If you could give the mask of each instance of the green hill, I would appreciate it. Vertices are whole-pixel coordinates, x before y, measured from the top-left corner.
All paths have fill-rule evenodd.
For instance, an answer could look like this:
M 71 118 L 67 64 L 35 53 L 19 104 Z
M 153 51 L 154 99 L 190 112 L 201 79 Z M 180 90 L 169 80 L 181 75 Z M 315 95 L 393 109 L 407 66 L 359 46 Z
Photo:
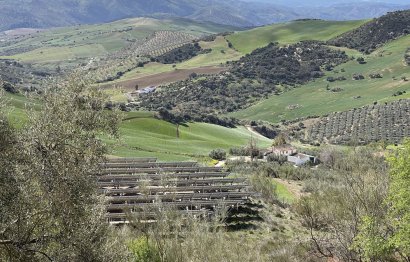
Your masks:
M 286 23 L 277 24 L 261 27 L 246 31 L 237 32 L 227 37 L 227 38 L 233 45 L 236 49 L 244 54 L 248 54 L 257 48 L 263 47 L 272 42 L 278 42 L 281 44 L 290 44 L 305 40 L 316 40 L 325 41 L 358 27 L 365 23 L 367 21 L 334 21 L 312 20 L 300 20 Z
M 337 46 L 342 46 L 358 50 L 362 52 L 370 53 L 377 48 L 390 41 L 398 38 L 404 35 L 410 34 L 410 10 L 391 12 L 379 18 L 376 18 L 361 26 L 355 29 L 345 33 L 329 41 L 329 44 Z
M 132 18 L 105 24 L 74 26 L 43 31 L 17 37 L 6 37 L 4 42 L 0 43 L 0 55 L 4 58 L 17 59 L 24 62 L 37 63 L 52 63 L 63 62 L 69 60 L 77 63 L 83 59 L 110 54 L 120 50 L 128 46 L 133 43 L 138 43 L 144 41 L 154 33 L 160 31 L 168 31 L 184 33 L 191 35 L 195 37 L 233 30 L 238 28 L 227 26 L 218 25 L 211 23 L 203 23 L 190 20 L 177 18 L 161 20 L 149 18 Z
M 181 125 L 179 129 L 179 138 L 177 138 L 177 129 L 176 125 L 160 120 L 154 118 L 153 113 L 147 112 L 133 112 L 125 114 L 123 123 L 120 126 L 120 140 L 115 140 L 107 138 L 104 139 L 111 148 L 110 155 L 126 157 L 137 157 L 152 156 L 164 161 L 173 160 L 207 159 L 210 151 L 214 149 L 221 148 L 227 150 L 233 147 L 244 146 L 248 144 L 251 139 L 255 140 L 258 146 L 267 147 L 271 144 L 271 140 L 257 135 L 248 131 L 245 127 L 231 128 L 227 128 L 210 124 L 192 122 L 185 125 Z M 32 101 L 21 95 L 13 95 L 6 93 L 5 98 L 10 105 L 9 110 L 9 117 L 13 124 L 17 126 L 23 125 L 27 118 L 26 105 L 33 103 Z
M 352 108 L 358 107 L 370 104 L 376 101 L 383 102 L 410 97 L 410 81 L 406 81 L 401 78 L 410 78 L 410 69 L 404 61 L 404 56 L 410 41 L 410 36 L 406 36 L 394 41 L 379 49 L 370 55 L 364 56 L 366 64 L 360 64 L 355 60 L 349 61 L 348 63 L 337 66 L 333 72 L 328 72 L 326 76 L 320 78 L 315 81 L 291 90 L 280 95 L 271 97 L 260 102 L 246 109 L 230 114 L 230 116 L 237 117 L 241 119 L 264 120 L 272 122 L 278 122 L 282 120 L 290 120 L 310 116 L 327 114 L 331 112 L 348 110 Z M 326 78 L 330 77 L 337 78 L 343 76 L 347 79 L 343 81 L 328 82 Z M 361 74 L 366 78 L 362 80 L 352 80 L 353 74 Z M 382 78 L 370 79 L 369 74 L 381 74 Z M 399 96 L 392 96 L 399 91 L 407 91 L 407 93 Z
M 128 119 L 123 122 L 120 129 L 121 137 L 120 141 L 111 140 L 107 139 L 107 142 L 113 146 L 112 155 L 128 157 L 131 156 L 155 156 L 162 160 L 184 160 L 206 158 L 211 150 L 218 148 L 222 148 L 226 150 L 232 147 L 245 146 L 252 138 L 256 139 L 258 146 L 267 147 L 272 143 L 269 139 L 257 136 L 249 131 L 244 127 L 232 128 L 227 128 L 215 125 L 202 123 L 188 123 L 179 127 L 179 138 L 177 138 L 177 129 L 176 125 L 160 120 L 154 119 L 150 113 L 142 113 L 138 112 L 126 114 Z

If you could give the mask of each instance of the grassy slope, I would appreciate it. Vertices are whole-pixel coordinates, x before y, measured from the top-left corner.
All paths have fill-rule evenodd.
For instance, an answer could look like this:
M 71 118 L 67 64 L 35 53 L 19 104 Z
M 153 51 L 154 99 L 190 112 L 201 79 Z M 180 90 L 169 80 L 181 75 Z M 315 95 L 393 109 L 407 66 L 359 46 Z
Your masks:
M 226 26 L 217 26 L 211 23 L 202 23 L 190 21 L 182 19 L 160 20 L 145 18 L 133 18 L 105 24 L 77 26 L 73 27 L 59 28 L 38 33 L 19 41 L 8 47 L 0 47 L 0 51 L 5 49 L 29 46 L 38 47 L 34 50 L 8 57 L 18 59 L 24 62 L 41 63 L 46 63 L 88 57 L 92 57 L 114 52 L 126 46 L 131 43 L 126 39 L 142 39 L 157 31 L 164 30 L 179 31 L 188 33 L 199 36 L 201 35 L 215 33 L 232 30 L 232 27 Z M 133 28 L 131 30 L 119 32 L 128 28 Z
M 259 137 L 256 137 L 244 127 L 232 128 L 227 128 L 215 125 L 200 123 L 189 123 L 185 126 L 180 126 L 180 139 L 176 138 L 176 126 L 167 122 L 159 120 L 153 118 L 153 114 L 149 112 L 133 112 L 125 114 L 125 119 L 120 128 L 120 132 L 121 136 L 119 140 L 104 138 L 105 142 L 110 145 L 111 150 L 110 154 L 117 156 L 139 157 L 148 156 L 158 157 L 162 161 L 173 160 L 185 160 L 206 158 L 211 150 L 218 148 L 222 148 L 227 150 L 232 147 L 246 145 L 251 138 L 256 139 L 258 146 L 267 147 L 271 144 L 271 140 Z M 26 105 L 33 103 L 22 95 L 13 95 L 6 93 L 5 97 L 9 105 L 9 118 L 17 127 L 21 126 L 27 119 Z
M 283 202 L 291 204 L 292 203 L 295 201 L 295 196 L 290 192 L 286 186 L 276 181 L 272 180 L 272 183 L 275 187 L 275 191 L 279 200 Z
M 296 21 L 285 23 L 266 26 L 253 29 L 248 31 L 238 32 L 227 37 L 228 40 L 232 43 L 235 48 L 244 54 L 250 53 L 257 48 L 263 47 L 267 45 L 271 42 L 279 42 L 282 44 L 289 44 L 298 42 L 304 40 L 328 40 L 361 25 L 367 21 L 332 21 L 310 20 L 308 21 Z
M 334 70 L 339 71 L 343 68 L 347 71 L 343 73 L 328 72 L 326 76 L 315 81 L 287 92 L 279 96 L 274 96 L 255 105 L 247 109 L 231 114 L 234 116 L 243 119 L 259 119 L 273 122 L 277 122 L 283 119 L 288 120 L 306 116 L 327 114 L 331 112 L 348 110 L 352 108 L 369 104 L 375 101 L 383 102 L 397 99 L 410 97 L 410 81 L 405 82 L 401 80 L 401 76 L 405 76 L 410 77 L 410 67 L 404 65 L 403 58 L 405 50 L 409 47 L 410 35 L 392 42 L 381 48 L 372 54 L 365 57 L 368 64 L 360 65 L 355 60 L 339 66 Z M 330 83 L 330 88 L 339 87 L 343 89 L 343 92 L 333 93 L 326 90 L 327 83 L 326 78 L 328 76 L 343 76 L 347 77 L 346 81 Z M 366 78 L 365 80 L 357 81 L 351 79 L 353 73 L 362 73 Z M 383 79 L 371 79 L 367 76 L 371 73 L 383 73 Z M 407 94 L 397 97 L 392 97 L 392 94 L 399 90 L 402 91 L 406 90 Z M 300 108 L 293 110 L 287 110 L 287 106 L 296 104 L 300 105 Z M 361 99 L 353 99 L 357 96 L 361 96 Z M 397 80 L 392 80 L 394 76 Z
M 124 121 L 121 127 L 121 138 L 119 141 L 111 140 L 106 141 L 115 147 L 111 154 L 119 156 L 155 156 L 162 160 L 186 160 L 207 157 L 208 153 L 213 149 L 219 148 L 228 149 L 232 147 L 246 145 L 253 136 L 246 128 L 242 127 L 232 129 L 214 125 L 202 123 L 188 123 L 187 126 L 180 126 L 180 138 L 176 138 L 176 126 L 167 122 L 155 119 L 150 114 L 134 113 L 126 114 L 130 119 Z M 258 138 L 258 145 L 265 147 L 269 146 L 272 142 L 268 139 Z
M 32 107 L 30 106 L 34 104 L 28 100 L 25 96 L 16 94 L 4 93 L 3 92 L 4 96 L 3 98 L 0 94 L 0 98 L 5 100 L 8 106 L 9 105 L 6 110 L 5 113 L 7 113 L 10 120 L 15 126 L 19 127 L 23 125 L 26 120 L 27 122 L 27 108 Z
M 199 67 L 210 66 L 217 66 L 225 63 L 229 61 L 237 60 L 243 55 L 238 52 L 228 47 L 228 43 L 226 41 L 223 37 L 218 36 L 215 41 L 211 42 L 205 42 L 201 41 L 200 46 L 204 49 L 212 49 L 212 52 L 207 54 L 202 54 L 181 63 L 176 63 L 176 68 L 181 69 L 190 69 Z M 172 65 L 168 64 L 153 63 L 149 63 L 142 68 L 138 68 L 132 71 L 127 73 L 120 79 L 114 82 L 120 85 L 121 82 L 132 79 L 136 79 L 142 77 L 161 73 L 168 72 L 175 70 Z

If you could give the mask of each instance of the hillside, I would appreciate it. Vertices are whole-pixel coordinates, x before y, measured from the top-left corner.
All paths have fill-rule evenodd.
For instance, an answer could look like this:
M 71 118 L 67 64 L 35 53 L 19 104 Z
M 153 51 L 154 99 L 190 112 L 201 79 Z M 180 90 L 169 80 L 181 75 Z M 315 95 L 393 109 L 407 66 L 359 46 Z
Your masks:
M 123 157 L 136 156 L 144 157 L 153 156 L 157 157 L 162 160 L 183 160 L 202 159 L 207 158 L 210 151 L 217 148 L 228 150 L 229 148 L 243 146 L 247 145 L 251 139 L 255 139 L 258 145 L 263 148 L 267 147 L 271 144 L 271 140 L 253 134 L 244 127 L 232 128 L 227 128 L 211 124 L 190 122 L 179 127 L 179 139 L 177 136 L 177 129 L 176 125 L 160 120 L 154 119 L 150 113 L 136 113 L 130 113 L 126 115 L 125 120 L 120 126 L 121 139 L 119 142 L 111 140 L 106 141 L 113 146 L 113 150 L 110 154 Z
M 83 0 L 79 1 L 63 0 L 48 1 L 44 0 L 1 0 L 0 5 L 0 31 L 19 28 L 45 28 L 67 26 L 79 24 L 87 24 L 104 23 L 131 17 L 150 17 L 159 18 L 180 17 L 193 19 L 199 21 L 204 21 L 243 27 L 257 26 L 305 18 L 314 18 L 334 20 L 353 20 L 364 19 L 381 16 L 387 12 L 405 8 L 405 4 L 401 3 L 356 2 L 352 1 L 345 3 L 336 2 L 315 4 L 311 3 L 301 5 L 292 3 L 292 1 L 278 2 L 267 1 L 261 2 L 257 1 L 211 0 L 204 1 L 198 0 L 152 0 L 148 1 L 140 0 L 129 1 L 121 0 Z
M 281 44 L 292 44 L 300 41 L 309 40 L 327 41 L 343 33 L 347 32 L 360 26 L 366 22 L 364 21 L 333 21 L 311 20 L 305 20 L 301 21 L 294 21 L 286 23 L 276 24 L 261 27 L 250 30 L 235 33 L 228 36 L 227 38 L 237 50 L 244 54 L 250 53 L 257 48 L 263 47 L 272 42 L 278 42 Z
M 345 33 L 329 41 L 329 44 L 337 46 L 341 46 L 355 49 L 364 52 L 369 53 L 388 42 L 404 35 L 410 34 L 410 9 L 405 11 L 400 11 L 389 13 L 379 18 L 374 19 L 356 29 Z
M 335 67 L 333 72 L 327 72 L 326 75 L 306 85 L 301 86 L 277 96 L 273 96 L 265 100 L 263 100 L 246 109 L 230 114 L 230 116 L 237 117 L 241 119 L 264 120 L 272 122 L 279 122 L 282 120 L 290 120 L 312 116 L 318 116 L 337 111 L 345 111 L 353 108 L 371 104 L 376 101 L 382 102 L 400 99 L 401 98 L 410 98 L 410 82 L 406 80 L 409 78 L 409 67 L 404 62 L 404 55 L 409 46 L 410 36 L 405 36 L 389 43 L 385 46 L 378 49 L 373 53 L 364 57 L 366 62 L 365 64 L 359 64 L 355 59 L 344 64 Z M 363 75 L 364 80 L 353 80 L 353 74 Z M 376 78 L 372 79 L 370 75 L 380 73 L 383 78 Z M 393 96 L 399 91 L 408 91 L 400 96 Z M 356 53 L 355 58 L 360 57 L 361 53 Z M 329 77 L 333 78 L 332 82 L 327 81 Z
M 103 85 L 104 88 L 110 88 L 114 86 L 118 86 L 123 90 L 129 92 L 134 90 L 136 85 L 142 88 L 150 86 L 155 86 L 167 84 L 187 79 L 192 73 L 196 73 L 200 75 L 217 73 L 226 70 L 225 63 L 228 61 L 234 61 L 241 58 L 242 54 L 229 47 L 228 43 L 223 36 L 218 36 L 212 41 L 200 41 L 198 42 L 202 50 L 210 50 L 210 53 L 202 53 L 192 58 L 182 62 L 173 64 L 164 64 L 156 62 L 152 62 L 148 63 L 142 67 L 137 68 L 125 73 L 121 78 Z
M 371 142 L 384 141 L 388 143 L 397 144 L 401 143 L 403 139 L 410 136 L 410 99 L 404 99 L 395 102 L 382 104 L 374 104 L 360 108 L 356 108 L 349 111 L 332 113 L 327 116 L 320 119 L 307 130 L 306 139 L 311 142 L 329 142 L 333 144 L 366 144 Z
M 158 157 L 161 161 L 180 160 L 206 160 L 210 151 L 217 148 L 228 150 L 233 147 L 238 147 L 247 145 L 251 139 L 255 140 L 258 146 L 263 148 L 267 147 L 271 144 L 271 140 L 255 134 L 249 131 L 245 127 L 231 128 L 227 128 L 210 124 L 190 122 L 179 127 L 179 137 L 177 137 L 177 126 L 168 122 L 154 118 L 154 113 L 148 112 L 133 112 L 129 113 L 124 113 L 124 120 L 120 126 L 120 130 L 121 140 L 115 140 L 108 138 L 104 138 L 104 141 L 108 143 L 112 149 L 111 155 L 126 157 L 132 156 L 133 157 Z M 25 123 L 27 116 L 26 105 L 34 105 L 34 108 L 38 108 L 38 102 L 27 98 L 21 95 L 15 95 L 6 93 L 4 97 L 9 104 L 9 118 L 15 126 L 21 126 Z
M 324 74 L 321 70 L 332 70 L 332 67 L 348 60 L 348 56 L 342 51 L 331 49 L 319 42 L 307 41 L 285 47 L 273 43 L 257 50 L 235 62 L 229 63 L 226 72 L 217 75 L 205 77 L 198 76 L 160 88 L 155 92 L 143 95 L 138 100 L 140 107 L 151 111 L 155 111 L 164 108 L 182 116 L 187 120 L 191 118 L 200 121 L 215 123 L 213 117 L 209 117 L 209 114 L 217 115 L 242 109 L 273 93 L 282 91 L 276 86 L 292 86 L 310 81 Z
M 5 35 L 0 36 L 0 58 L 10 60 L 14 64 L 22 65 L 20 68 L 10 66 L 6 69 L 0 71 L 0 75 L 3 79 L 13 83 L 22 88 L 27 87 L 26 83 L 30 78 L 21 73 L 23 69 L 27 71 L 42 72 L 41 75 L 54 76 L 67 73 L 76 68 L 83 67 L 91 72 L 100 71 L 94 75 L 102 80 L 112 79 L 127 72 L 148 61 L 151 52 L 164 52 L 206 35 L 238 29 L 235 27 L 218 25 L 211 23 L 196 22 L 188 19 L 169 19 L 133 18 L 105 24 L 76 26 L 42 31 L 30 31 L 14 30 Z
M 195 0 L 181 0 L 177 1 L 159 0 L 152 0 L 148 1 L 140 0 L 133 1 L 115 0 L 84 0 L 80 1 L 60 0 L 49 1 L 43 0 L 4 0 L 0 2 L 0 31 L 18 28 L 30 27 L 31 28 L 46 28 L 60 26 L 66 26 L 78 24 L 102 23 L 132 17 L 181 17 L 194 19 L 200 21 L 204 21 L 220 23 L 238 26 L 249 26 L 294 19 L 297 15 L 285 8 L 270 4 L 253 4 L 230 0 L 226 1 L 214 0 L 205 1 Z

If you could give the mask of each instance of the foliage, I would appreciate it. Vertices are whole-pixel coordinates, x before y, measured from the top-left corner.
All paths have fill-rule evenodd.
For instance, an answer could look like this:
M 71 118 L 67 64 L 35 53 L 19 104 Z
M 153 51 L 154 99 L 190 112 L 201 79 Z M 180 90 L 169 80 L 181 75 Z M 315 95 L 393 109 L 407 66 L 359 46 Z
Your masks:
M 86 88 L 87 83 L 74 75 L 70 82 L 50 87 L 43 97 L 42 106 L 39 111 L 32 110 L 29 115 L 28 123 L 20 130 L 10 129 L 2 116 L 1 132 L 7 134 L 7 140 L 2 140 L 1 160 L 0 179 L 8 183 L 0 183 L 0 258 L 6 260 L 42 261 L 46 260 L 63 261 L 103 261 L 122 260 L 127 253 L 113 254 L 117 251 L 122 252 L 121 248 L 117 248 L 118 241 L 113 238 L 111 230 L 104 222 L 105 208 L 98 195 L 94 177 L 106 152 L 105 146 L 96 136 L 106 132 L 115 135 L 118 127 L 119 117 L 116 111 L 108 112 L 104 110 L 105 99 L 102 93 Z
M 265 200 L 273 204 L 278 204 L 279 202 L 278 197 L 276 191 L 276 187 L 272 182 L 271 178 L 263 174 L 259 174 L 257 173 L 252 176 L 250 181 L 251 181 L 252 186 L 255 191 L 260 193 Z
M 330 44 L 337 46 L 342 46 L 358 50 L 365 53 L 372 53 L 375 49 L 388 42 L 410 33 L 410 10 L 405 10 L 403 11 L 391 12 L 379 18 L 374 19 L 358 28 L 343 34 L 327 42 Z
M 389 240 L 389 243 L 404 256 L 408 259 L 410 258 L 410 241 L 409 237 L 410 231 L 410 190 L 409 192 L 410 184 L 410 140 L 406 140 L 402 149 L 400 149 L 392 156 L 388 159 L 391 167 L 390 176 L 390 183 L 388 199 L 389 207 L 388 216 L 388 220 L 391 221 L 393 233 Z
M 215 216 L 206 220 L 202 217 L 195 217 L 188 215 L 184 215 L 171 209 L 168 209 L 160 204 L 158 206 L 149 211 L 157 213 L 157 219 L 156 223 L 147 223 L 137 218 L 131 219 L 131 235 L 137 236 L 137 245 L 134 254 L 138 254 L 135 258 L 136 261 L 156 261 L 158 253 L 159 261 L 191 261 L 195 262 L 206 261 L 214 262 L 221 261 L 264 261 L 260 246 L 256 247 L 250 244 L 248 240 L 243 238 L 232 238 L 226 231 L 223 225 L 224 219 L 225 209 L 219 210 Z M 154 254 L 154 260 L 138 260 L 142 255 L 145 259 L 147 254 Z M 232 246 L 233 240 L 236 244 Z
M 275 126 L 268 124 L 259 124 L 255 126 L 252 126 L 253 129 L 260 134 L 268 138 L 272 139 L 276 137 L 280 131 L 278 130 L 277 126 Z
M 334 112 L 345 111 L 369 105 L 376 101 L 380 103 L 393 101 L 402 98 L 410 98 L 410 82 L 400 80 L 403 75 L 408 78 L 408 66 L 403 65 L 403 55 L 408 46 L 410 39 L 410 35 L 393 41 L 380 48 L 375 52 L 365 57 L 368 64 L 360 65 L 354 59 L 348 62 L 334 68 L 333 72 L 328 72 L 324 77 L 317 79 L 302 86 L 274 96 L 262 100 L 248 108 L 227 115 L 245 120 L 261 120 L 268 121 L 272 123 L 278 123 L 284 120 L 294 120 L 314 116 L 322 116 Z M 328 76 L 336 78 L 344 76 L 347 80 L 330 83 L 325 81 Z M 354 73 L 366 76 L 366 80 L 358 82 L 352 79 Z M 375 79 L 370 79 L 368 76 L 374 72 L 383 73 L 383 78 Z M 325 89 L 328 84 L 330 89 L 334 87 L 342 88 L 343 92 L 332 93 Z M 399 90 L 407 92 L 401 97 L 392 97 L 392 94 Z M 354 51 L 342 49 L 355 57 L 361 55 Z M 291 105 L 299 105 L 299 107 L 292 110 L 287 109 Z M 388 67 L 392 70 L 383 70 Z
M 135 262 L 157 262 L 161 261 L 158 251 L 155 246 L 152 245 L 146 237 L 142 236 L 140 238 L 129 241 L 128 246 L 133 256 Z
M 301 216 L 303 225 L 310 231 L 311 247 L 318 257 L 346 261 L 361 261 L 363 254 L 363 250 L 353 248 L 356 244 L 355 239 L 359 236 L 362 229 L 361 223 L 364 217 L 368 216 L 381 217 L 386 211 L 386 206 L 380 204 L 386 199 L 388 188 L 388 178 L 386 174 L 386 166 L 381 158 L 374 155 L 374 151 L 367 149 L 356 149 L 337 159 L 332 167 L 336 173 L 337 180 L 330 183 L 323 184 L 314 190 L 310 196 L 306 196 L 301 199 L 294 208 L 295 212 Z
M 284 133 L 280 133 L 274 140 L 272 144 L 272 146 L 276 146 L 278 147 L 283 146 L 287 144 L 286 137 Z
M 363 216 L 360 226 L 360 232 L 355 240 L 355 249 L 363 253 L 366 260 L 371 261 L 375 259 L 380 259 L 396 261 L 408 261 L 410 258 L 410 244 L 409 240 L 410 224 L 410 211 L 409 207 L 410 195 L 408 189 L 410 185 L 409 173 L 410 167 L 409 163 L 410 141 L 406 140 L 403 147 L 396 150 L 388 159 L 390 166 L 390 181 L 388 193 L 382 204 L 385 210 L 383 213 L 369 213 Z
M 213 159 L 221 161 L 226 159 L 226 151 L 222 149 L 216 149 L 212 150 L 209 154 L 209 158 L 210 157 Z
M 165 64 L 173 64 L 188 60 L 200 54 L 207 53 L 208 53 L 212 50 L 206 49 L 208 50 L 203 50 L 197 41 L 196 43 L 192 44 L 186 44 L 178 48 L 172 50 L 162 55 L 158 56 L 155 60 L 158 62 Z
M 406 51 L 405 55 L 404 56 L 405 61 L 408 66 L 410 65 L 410 49 L 409 47 Z
M 331 49 L 318 42 L 310 41 L 292 45 L 283 48 L 273 43 L 266 47 L 258 49 L 236 62 L 232 62 L 228 71 L 219 75 L 205 77 L 201 79 L 191 79 L 175 83 L 139 98 L 141 107 L 147 110 L 155 111 L 162 107 L 174 111 L 189 115 L 194 118 L 207 122 L 204 116 L 236 111 L 236 110 L 247 107 L 277 90 L 275 85 L 279 84 L 286 85 L 292 85 L 304 83 L 315 78 L 321 71 L 321 66 L 330 65 L 337 65 L 348 60 L 347 55 L 341 51 Z
M 375 104 L 355 109 L 345 112 L 340 112 L 332 113 L 326 117 L 322 118 L 308 129 L 308 141 L 318 141 L 320 142 L 327 141 L 333 144 L 366 144 L 379 141 L 387 141 L 391 143 L 400 143 L 402 139 L 410 135 L 409 120 L 407 113 L 410 109 L 410 100 L 399 100 L 391 103 Z

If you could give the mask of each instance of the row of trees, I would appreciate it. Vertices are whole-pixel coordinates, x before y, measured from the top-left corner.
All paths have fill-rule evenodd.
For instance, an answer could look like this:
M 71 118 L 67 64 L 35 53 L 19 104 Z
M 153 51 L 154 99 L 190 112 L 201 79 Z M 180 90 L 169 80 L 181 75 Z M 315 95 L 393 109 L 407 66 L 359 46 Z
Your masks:
M 393 143 L 399 143 L 406 137 L 410 136 L 410 126 L 408 114 L 410 110 L 410 100 L 404 99 L 385 104 L 375 104 L 343 112 L 336 112 L 322 118 L 315 124 L 310 127 L 307 134 L 307 141 L 317 141 L 321 142 L 326 140 L 335 144 L 348 144 L 354 140 L 361 143 L 366 144 L 383 140 Z

